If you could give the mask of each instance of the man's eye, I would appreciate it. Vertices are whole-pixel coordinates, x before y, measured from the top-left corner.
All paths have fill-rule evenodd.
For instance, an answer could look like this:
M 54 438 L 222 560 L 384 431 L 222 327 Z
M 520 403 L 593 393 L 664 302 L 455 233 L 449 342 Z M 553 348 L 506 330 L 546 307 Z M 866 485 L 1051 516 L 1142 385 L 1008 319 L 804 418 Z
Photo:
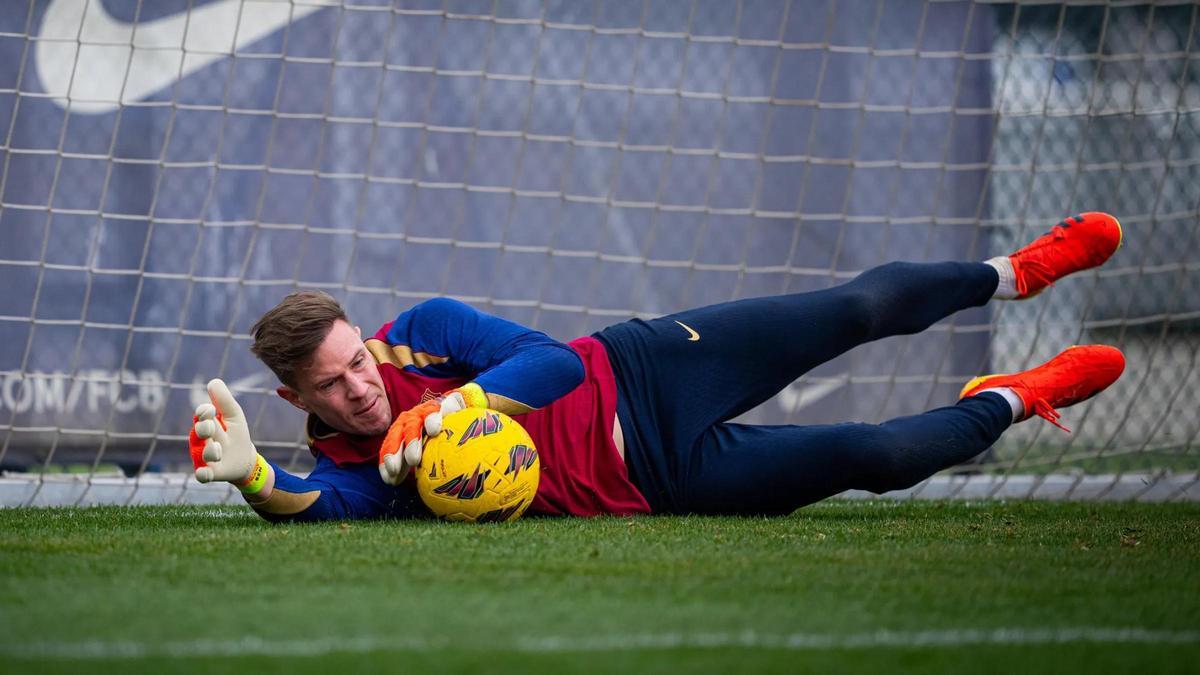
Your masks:
M 321 391 L 330 391 L 333 387 L 334 382 L 330 381 L 331 382 L 325 382 L 318 386 Z

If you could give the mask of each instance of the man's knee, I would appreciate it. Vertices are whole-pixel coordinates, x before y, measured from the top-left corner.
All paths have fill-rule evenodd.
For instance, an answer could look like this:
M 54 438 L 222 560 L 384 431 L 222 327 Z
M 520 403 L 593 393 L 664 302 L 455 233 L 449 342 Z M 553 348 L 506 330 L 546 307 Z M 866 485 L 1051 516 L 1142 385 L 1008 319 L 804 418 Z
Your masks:
M 914 486 L 926 477 L 913 471 L 913 463 L 907 460 L 912 450 L 893 434 L 878 426 L 873 426 L 871 438 L 853 451 L 857 477 L 854 488 L 865 490 L 878 494 L 908 488 Z
M 891 262 L 868 270 L 843 287 L 843 293 L 838 302 L 838 311 L 843 312 L 847 319 L 848 323 L 860 338 L 868 340 L 876 335 L 877 327 L 885 316 L 894 309 L 895 298 L 894 289 L 898 287 L 898 281 L 906 275 L 913 263 Z

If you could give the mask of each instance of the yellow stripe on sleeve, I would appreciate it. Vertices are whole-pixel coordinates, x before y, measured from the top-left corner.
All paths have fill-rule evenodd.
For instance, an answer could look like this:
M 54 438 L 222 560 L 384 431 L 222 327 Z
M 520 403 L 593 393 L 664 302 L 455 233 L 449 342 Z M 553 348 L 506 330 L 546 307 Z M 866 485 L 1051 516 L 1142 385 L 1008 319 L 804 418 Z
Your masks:
M 415 366 L 419 368 L 448 361 L 449 357 L 429 354 L 425 352 L 414 352 L 408 345 L 397 345 L 393 346 L 372 337 L 364 342 L 365 346 L 377 363 L 382 364 L 388 363 L 398 368 L 403 368 L 407 366 Z

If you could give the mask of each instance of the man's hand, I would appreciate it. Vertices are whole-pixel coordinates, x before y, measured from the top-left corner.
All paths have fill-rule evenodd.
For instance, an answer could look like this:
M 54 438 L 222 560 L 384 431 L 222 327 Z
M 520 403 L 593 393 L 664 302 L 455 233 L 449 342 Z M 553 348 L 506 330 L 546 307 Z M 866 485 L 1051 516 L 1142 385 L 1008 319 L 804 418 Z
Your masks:
M 241 408 L 222 379 L 213 379 L 208 383 L 207 388 L 212 403 L 199 405 L 195 412 L 194 425 L 189 437 L 191 455 L 195 468 L 195 477 L 201 484 L 216 480 L 240 483 L 250 478 L 256 466 L 258 453 L 250 438 L 247 421 Z
M 398 485 L 406 478 L 410 469 L 419 465 L 423 452 L 423 438 L 435 436 L 441 432 L 443 416 L 469 407 L 463 391 L 457 389 L 449 392 L 444 397 L 420 404 L 402 413 L 392 424 L 381 446 L 379 469 L 381 477 L 389 485 Z M 483 400 L 482 390 L 475 385 L 479 395 L 473 398 Z

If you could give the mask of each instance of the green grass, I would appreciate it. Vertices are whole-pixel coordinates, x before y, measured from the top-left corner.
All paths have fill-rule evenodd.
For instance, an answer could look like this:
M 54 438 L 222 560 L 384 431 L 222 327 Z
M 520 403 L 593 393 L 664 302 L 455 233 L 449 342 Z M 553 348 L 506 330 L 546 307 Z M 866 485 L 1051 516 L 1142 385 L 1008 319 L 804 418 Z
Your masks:
M 1195 672 L 1200 666 L 1200 595 L 1200 504 L 911 503 L 834 501 L 805 509 L 788 518 L 527 519 L 506 526 L 461 526 L 430 521 L 269 526 L 242 508 L 188 507 L 0 510 L 0 672 L 337 672 L 736 672 Z M 1032 644 L 1029 639 L 1077 629 L 1140 629 L 1149 641 L 1121 642 L 1101 634 L 1094 641 Z M 971 632 L 1014 628 L 1014 644 L 912 644 L 923 630 L 954 643 Z M 205 656 L 212 644 L 232 644 L 233 654 Z M 346 651 L 329 651 L 328 645 L 345 640 Z

